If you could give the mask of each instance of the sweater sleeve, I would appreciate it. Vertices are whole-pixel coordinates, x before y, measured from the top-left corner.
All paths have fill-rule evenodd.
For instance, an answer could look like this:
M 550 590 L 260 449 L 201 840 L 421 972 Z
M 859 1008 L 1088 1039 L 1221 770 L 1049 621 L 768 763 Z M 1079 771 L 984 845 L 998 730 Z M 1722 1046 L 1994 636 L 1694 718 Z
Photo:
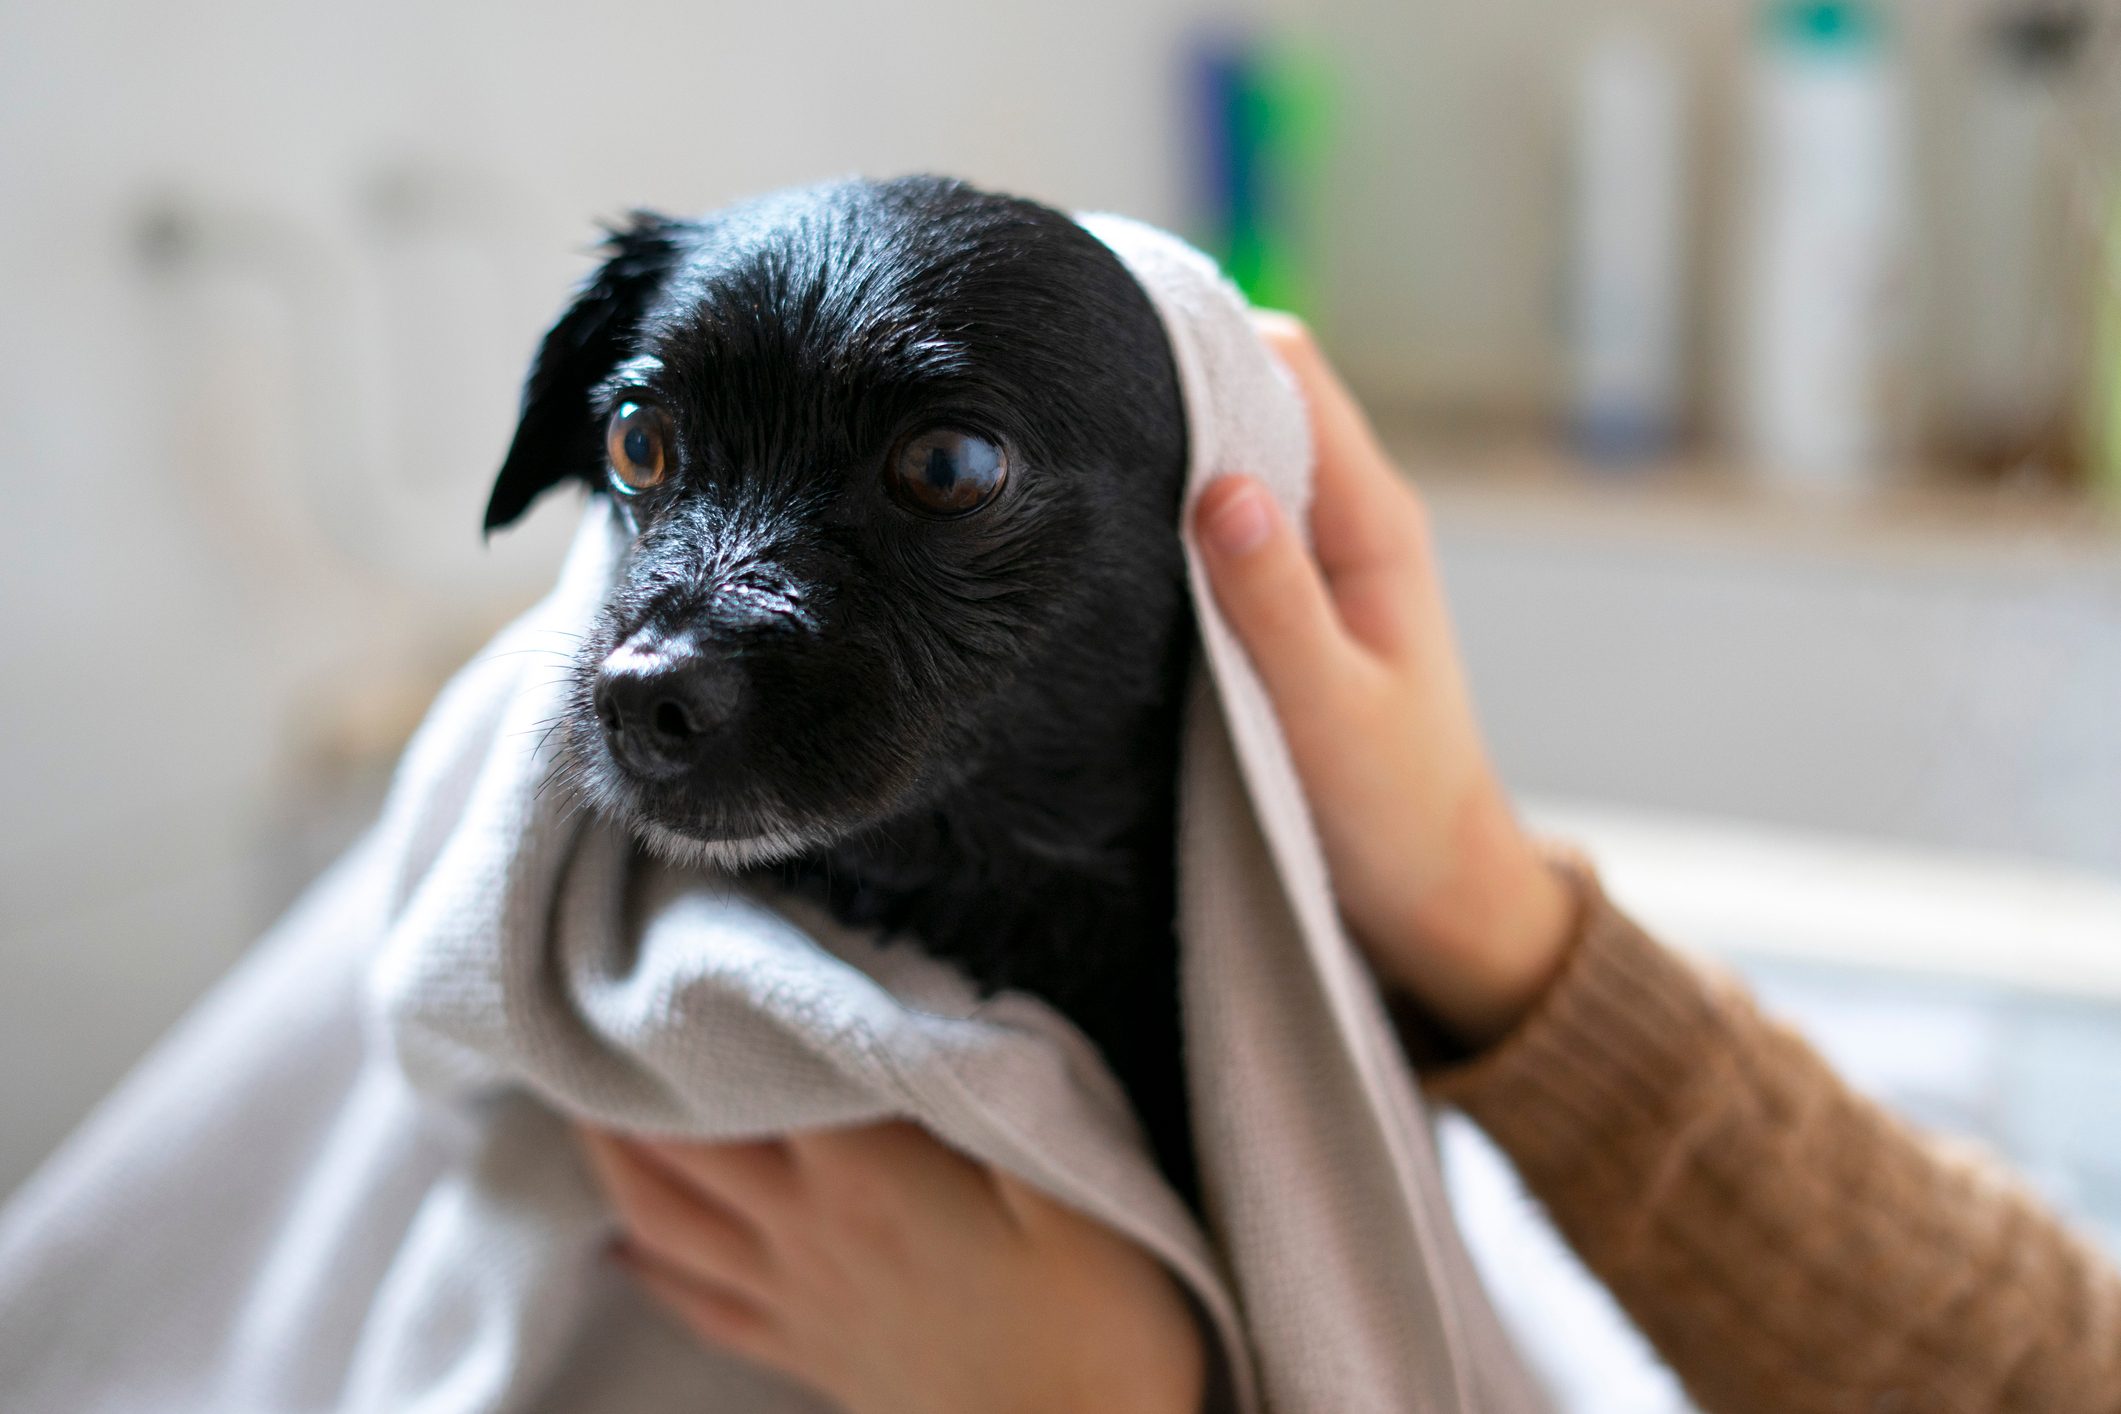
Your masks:
M 1532 1015 L 1494 1048 L 1425 1077 L 1432 1095 L 1463 1110 L 1501 1146 L 1584 1262 L 1605 1283 L 1710 1414 L 1877 1414 L 2121 1411 L 2121 1276 L 1998 1169 L 1976 1156 L 1921 1137 L 1853 1091 L 1794 1033 L 1764 1018 L 1736 982 L 1663 949 L 1608 903 L 1588 869 L 1571 867 L 1582 904 L 1569 960 Z

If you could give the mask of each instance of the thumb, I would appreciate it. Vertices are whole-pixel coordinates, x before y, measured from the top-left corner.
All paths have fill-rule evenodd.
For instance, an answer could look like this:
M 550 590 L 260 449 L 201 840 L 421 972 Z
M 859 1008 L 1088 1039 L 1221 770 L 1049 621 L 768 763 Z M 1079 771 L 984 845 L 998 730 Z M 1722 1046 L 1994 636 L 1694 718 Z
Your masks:
M 1285 720 L 1325 681 L 1345 670 L 1353 649 L 1319 569 L 1265 487 L 1250 477 L 1225 476 L 1202 492 L 1195 515 L 1198 543 L 1218 604 L 1245 648 Z

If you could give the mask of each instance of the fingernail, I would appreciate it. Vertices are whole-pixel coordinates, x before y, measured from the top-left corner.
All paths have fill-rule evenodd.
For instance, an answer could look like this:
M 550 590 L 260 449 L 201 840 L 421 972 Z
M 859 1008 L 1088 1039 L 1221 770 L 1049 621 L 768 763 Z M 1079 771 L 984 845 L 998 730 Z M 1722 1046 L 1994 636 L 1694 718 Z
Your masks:
M 1217 551 L 1228 556 L 1240 556 L 1251 553 L 1265 543 L 1272 529 L 1272 511 L 1264 490 L 1256 486 L 1242 486 L 1226 494 L 1209 515 L 1203 528 L 1207 538 Z

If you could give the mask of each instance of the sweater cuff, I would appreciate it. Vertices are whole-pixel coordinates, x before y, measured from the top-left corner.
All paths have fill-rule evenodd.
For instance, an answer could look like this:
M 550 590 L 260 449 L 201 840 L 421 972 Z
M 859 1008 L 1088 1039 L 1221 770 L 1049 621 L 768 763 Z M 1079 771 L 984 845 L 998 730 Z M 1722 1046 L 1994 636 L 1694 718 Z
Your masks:
M 1424 1071 L 1424 1087 L 1433 1098 L 1464 1111 L 1507 1152 L 1536 1192 L 1550 1179 L 1564 1176 L 1591 1202 L 1638 1194 L 1669 1137 L 1683 1128 L 1724 1052 L 1721 994 L 1729 985 L 1652 940 L 1607 899 L 1591 867 L 1579 858 L 1557 852 L 1555 863 L 1578 893 L 1577 925 L 1569 954 L 1554 982 L 1514 1031 L 1469 1059 Z

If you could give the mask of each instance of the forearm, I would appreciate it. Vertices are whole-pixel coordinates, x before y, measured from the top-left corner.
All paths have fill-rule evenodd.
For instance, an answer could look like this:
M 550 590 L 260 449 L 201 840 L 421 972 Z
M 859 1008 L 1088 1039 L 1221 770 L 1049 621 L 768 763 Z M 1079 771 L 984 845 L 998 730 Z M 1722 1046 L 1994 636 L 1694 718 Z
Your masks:
M 1503 1147 L 1570 1242 L 1710 1411 L 2035 1410 L 2048 1414 L 2121 1409 L 2121 1277 L 1993 1168 L 1923 1140 L 1851 1090 L 1796 1036 L 1762 1017 L 1737 985 L 1697 969 L 1648 938 L 1608 904 L 1585 873 L 1580 918 L 1567 963 L 1537 1007 L 1511 1035 L 1471 1061 L 1431 1075 L 1432 1092 L 1463 1109 Z

